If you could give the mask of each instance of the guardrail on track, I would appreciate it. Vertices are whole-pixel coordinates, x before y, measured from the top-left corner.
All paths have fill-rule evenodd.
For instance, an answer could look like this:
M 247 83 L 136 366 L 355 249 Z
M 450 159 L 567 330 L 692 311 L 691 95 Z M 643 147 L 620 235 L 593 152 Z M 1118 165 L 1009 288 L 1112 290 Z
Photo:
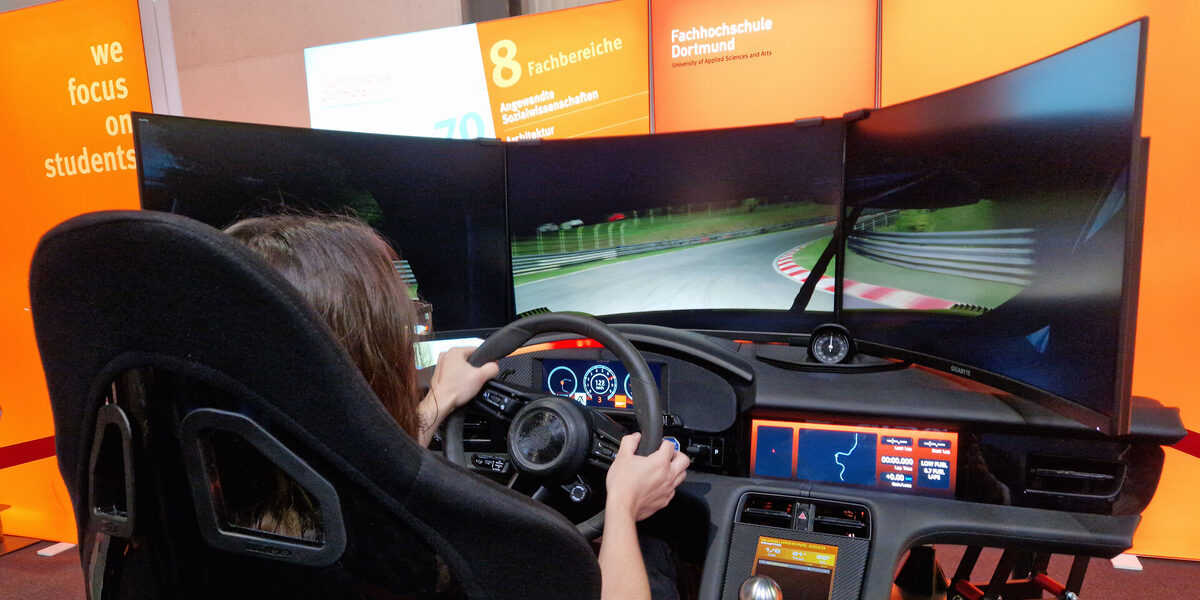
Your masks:
M 514 256 L 512 260 L 514 276 L 550 270 L 563 267 L 669 249 L 677 248 L 733 239 L 815 225 L 828 222 L 828 218 L 814 218 L 796 222 L 722 233 L 646 243 L 572 252 L 519 256 Z
M 887 210 L 880 212 L 873 212 L 861 215 L 854 225 L 853 230 L 857 232 L 860 231 L 873 232 L 880 228 L 888 226 L 895 222 L 898 218 L 900 214 L 900 210 Z
M 943 232 L 875 232 L 855 231 L 849 238 L 848 247 L 859 254 L 882 262 L 906 268 L 1019 285 L 1029 285 L 1034 272 L 1032 228 Z

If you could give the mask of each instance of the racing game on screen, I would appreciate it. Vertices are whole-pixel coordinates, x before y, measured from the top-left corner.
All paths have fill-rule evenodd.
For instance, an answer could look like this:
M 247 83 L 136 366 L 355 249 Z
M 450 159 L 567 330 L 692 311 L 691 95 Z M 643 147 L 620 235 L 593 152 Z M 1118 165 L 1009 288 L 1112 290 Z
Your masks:
M 1119 349 L 1130 341 L 1125 320 L 1131 312 L 1140 244 L 1139 104 L 1141 22 L 1136 22 L 1029 65 L 960 88 L 875 111 L 847 126 L 845 217 L 848 227 L 844 287 L 847 309 L 843 323 L 861 338 L 956 363 L 960 374 L 974 376 L 976 368 L 1046 391 L 1113 418 L 1121 409 Z
M 508 206 L 516 313 L 544 308 L 606 315 L 714 309 L 790 310 L 809 271 L 795 266 L 792 255 L 800 251 L 821 252 L 831 235 L 841 195 L 841 121 L 828 121 L 807 126 L 784 125 L 670 134 L 517 144 L 508 147 Z M 808 305 L 808 309 L 829 311 L 832 306 L 832 277 Z

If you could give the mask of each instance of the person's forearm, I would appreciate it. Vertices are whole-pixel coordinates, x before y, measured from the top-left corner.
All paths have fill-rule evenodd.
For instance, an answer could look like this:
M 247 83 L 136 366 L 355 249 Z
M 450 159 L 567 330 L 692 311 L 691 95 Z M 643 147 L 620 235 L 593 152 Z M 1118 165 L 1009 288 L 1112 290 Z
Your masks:
M 651 596 L 648 579 L 638 542 L 635 520 L 627 511 L 618 511 L 608 510 L 606 515 L 602 541 L 598 559 L 602 577 L 602 600 L 649 600 Z
M 449 409 L 443 408 L 438 405 L 436 396 L 431 388 L 418 406 L 418 423 L 419 431 L 418 442 L 423 446 L 427 448 L 437 429 L 448 415 Z

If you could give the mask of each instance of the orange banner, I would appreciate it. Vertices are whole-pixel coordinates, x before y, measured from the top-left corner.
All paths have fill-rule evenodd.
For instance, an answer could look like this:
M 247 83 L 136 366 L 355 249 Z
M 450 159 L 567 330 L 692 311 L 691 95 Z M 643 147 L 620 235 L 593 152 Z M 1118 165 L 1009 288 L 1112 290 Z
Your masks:
M 776 123 L 817 116 L 838 117 L 852 109 L 874 106 L 875 0 L 761 0 L 751 3 L 736 3 L 723 0 L 654 0 L 651 9 L 653 59 L 655 132 L 665 132 Z
M 53 424 L 29 311 L 28 272 L 36 242 L 45 231 L 70 216 L 97 209 L 138 207 L 136 168 L 129 112 L 150 110 L 150 97 L 137 0 L 63 0 L 0 14 L 0 89 L 6 90 L 0 105 L 0 128 L 7 142 L 0 146 L 0 181 L 4 182 L 4 218 L 0 220 L 0 338 L 5 342 L 0 353 L 0 387 L 6 390 L 0 404 L 0 448 L 53 436 Z M 49 539 L 74 541 L 75 536 L 70 507 L 53 459 L 46 458 L 0 470 L 0 503 L 13 506 L 0 514 L 5 533 Z
M 550 137 L 561 138 L 642 134 L 649 133 L 649 91 L 647 13 L 645 0 L 618 0 L 611 2 L 563 11 L 478 23 L 477 28 L 497 138 L 507 141 Z

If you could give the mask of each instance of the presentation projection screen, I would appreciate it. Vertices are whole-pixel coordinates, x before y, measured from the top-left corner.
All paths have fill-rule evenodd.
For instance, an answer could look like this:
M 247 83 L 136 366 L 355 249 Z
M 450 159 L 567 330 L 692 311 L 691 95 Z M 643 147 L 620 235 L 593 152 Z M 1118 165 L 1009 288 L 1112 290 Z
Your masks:
M 644 134 L 650 131 L 648 44 L 648 19 L 646 1 L 620 0 L 600 4 L 500 20 L 305 49 L 311 124 L 314 128 L 448 138 L 497 138 L 507 141 L 534 139 Z

